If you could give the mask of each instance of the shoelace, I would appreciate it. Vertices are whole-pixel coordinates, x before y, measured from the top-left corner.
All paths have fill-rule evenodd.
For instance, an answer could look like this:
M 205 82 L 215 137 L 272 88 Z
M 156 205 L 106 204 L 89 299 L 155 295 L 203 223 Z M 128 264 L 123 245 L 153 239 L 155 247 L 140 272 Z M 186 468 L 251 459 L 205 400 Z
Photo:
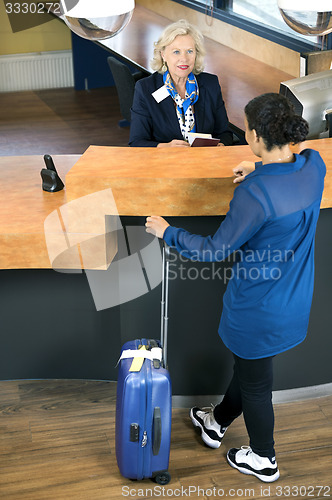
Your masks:
M 202 411 L 206 411 L 206 413 L 209 413 L 213 418 L 217 425 L 217 423 L 214 417 L 214 410 L 216 405 L 215 405 L 212 403 L 211 402 L 209 407 L 202 407 L 201 409 Z M 227 427 L 221 427 L 220 425 L 220 428 L 221 432 L 225 432 L 227 429 Z
M 213 413 L 215 406 L 212 402 L 210 405 L 211 406 L 203 407 L 200 409 L 203 411 L 207 411 L 205 412 Z

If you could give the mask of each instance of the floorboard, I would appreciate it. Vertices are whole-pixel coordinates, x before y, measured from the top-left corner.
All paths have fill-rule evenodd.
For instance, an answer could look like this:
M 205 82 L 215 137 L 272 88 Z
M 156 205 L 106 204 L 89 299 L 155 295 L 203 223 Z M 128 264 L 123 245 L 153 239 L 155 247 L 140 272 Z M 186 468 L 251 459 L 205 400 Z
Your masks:
M 235 421 L 226 433 L 222 446 L 217 450 L 213 450 L 202 444 L 199 433 L 193 428 L 186 409 L 173 409 L 170 466 L 171 482 L 163 488 L 149 480 L 131 481 L 122 477 L 117 468 L 115 453 L 115 417 L 116 383 L 73 380 L 43 380 L 37 381 L 0 381 L 0 499 L 13 500 L 104 500 L 125 498 L 198 498 L 202 499 L 227 497 L 238 498 L 326 498 L 332 495 L 331 475 L 332 445 L 332 397 L 275 405 L 276 423 L 275 435 L 277 456 L 281 477 L 275 484 L 267 485 L 255 478 L 241 474 L 227 465 L 226 454 L 229 447 L 247 445 L 246 431 L 242 417 Z
M 127 146 L 129 138 L 129 128 L 122 128 L 117 124 L 122 118 L 119 107 L 116 91 L 114 87 L 77 91 L 71 88 L 18 92 L 0 93 L 0 155 L 67 154 L 82 154 L 89 145 L 122 146 Z

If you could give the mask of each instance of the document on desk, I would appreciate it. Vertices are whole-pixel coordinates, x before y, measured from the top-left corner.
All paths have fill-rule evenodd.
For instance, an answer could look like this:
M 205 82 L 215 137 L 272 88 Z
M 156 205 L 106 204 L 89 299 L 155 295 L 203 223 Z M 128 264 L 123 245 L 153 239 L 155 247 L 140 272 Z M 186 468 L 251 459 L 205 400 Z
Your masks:
M 193 133 L 189 132 L 188 135 L 188 141 L 191 147 L 199 147 L 216 146 L 220 143 L 220 139 L 214 138 L 213 139 L 211 134 L 195 133 Z

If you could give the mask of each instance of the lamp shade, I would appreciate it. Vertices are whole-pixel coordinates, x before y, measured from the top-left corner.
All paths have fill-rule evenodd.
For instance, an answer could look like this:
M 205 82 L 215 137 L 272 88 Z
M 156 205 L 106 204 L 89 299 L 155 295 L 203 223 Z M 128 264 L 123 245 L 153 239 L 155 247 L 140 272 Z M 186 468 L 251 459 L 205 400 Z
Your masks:
M 324 35 L 330 33 L 332 30 L 332 0 L 278 0 L 278 7 L 283 18 L 287 25 L 297 32 L 306 35 Z
M 132 16 L 135 5 L 135 0 L 60 0 L 60 7 L 63 18 L 70 29 L 75 33 L 83 38 L 91 40 L 103 40 L 114 36 L 127 26 Z

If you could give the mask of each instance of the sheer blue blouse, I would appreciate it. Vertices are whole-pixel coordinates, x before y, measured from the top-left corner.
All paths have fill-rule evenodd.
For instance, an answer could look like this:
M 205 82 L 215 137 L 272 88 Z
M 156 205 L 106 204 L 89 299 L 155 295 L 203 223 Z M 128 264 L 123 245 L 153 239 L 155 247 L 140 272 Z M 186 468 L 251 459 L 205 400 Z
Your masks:
M 256 169 L 236 188 L 227 215 L 214 235 L 206 237 L 191 234 L 183 229 L 169 226 L 165 231 L 164 239 L 169 246 L 174 247 L 186 257 L 197 261 L 223 261 L 237 250 L 236 263 L 233 257 L 229 281 L 223 299 L 223 306 L 219 329 L 219 333 L 225 345 L 238 356 L 247 359 L 255 359 L 274 355 L 291 348 L 303 341 L 307 332 L 314 285 L 314 240 L 324 183 L 326 167 L 318 152 L 308 149 L 295 156 L 295 161 L 291 163 L 256 164 Z

